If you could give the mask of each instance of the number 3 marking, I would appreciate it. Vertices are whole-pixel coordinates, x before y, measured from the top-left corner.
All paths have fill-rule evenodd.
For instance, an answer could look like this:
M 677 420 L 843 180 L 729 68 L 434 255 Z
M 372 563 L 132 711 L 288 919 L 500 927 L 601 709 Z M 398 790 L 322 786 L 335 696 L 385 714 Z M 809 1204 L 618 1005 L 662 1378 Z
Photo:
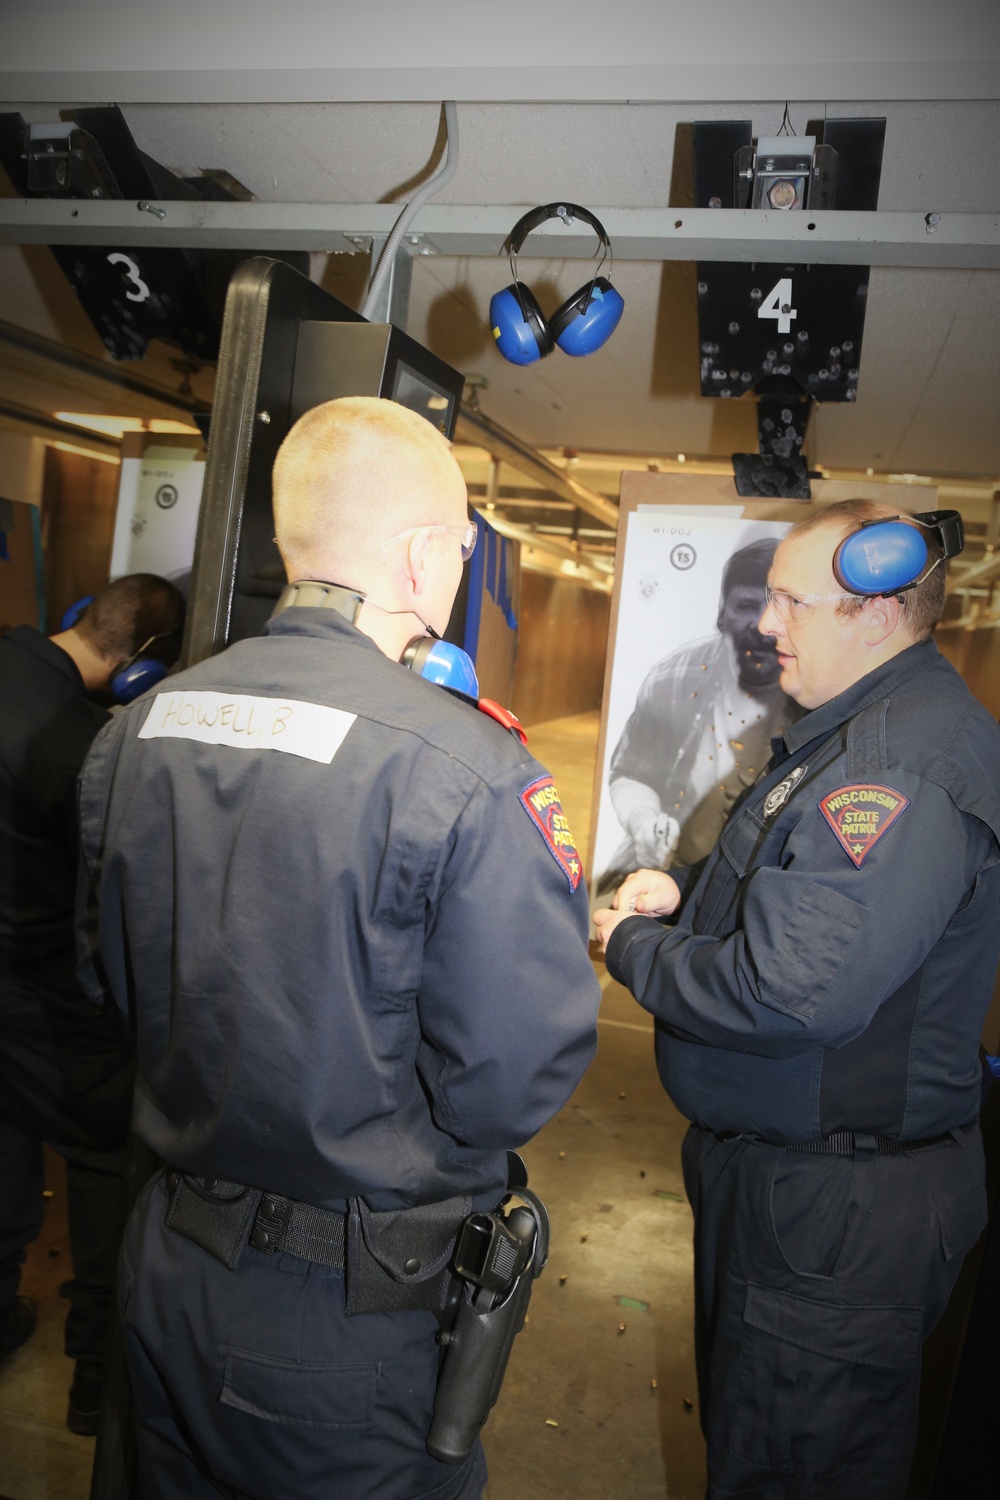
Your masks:
M 128 256 L 120 252 L 116 252 L 107 256 L 107 261 L 111 264 L 120 264 L 128 268 L 125 277 L 126 282 L 133 282 L 137 290 L 126 290 L 126 299 L 138 302 L 146 301 L 150 296 L 150 290 L 139 274 L 139 269 L 135 262 Z
M 791 326 L 790 320 L 797 317 L 796 309 L 791 306 L 792 296 L 792 278 L 781 278 L 758 309 L 758 318 L 773 318 L 777 320 L 778 333 L 789 333 Z

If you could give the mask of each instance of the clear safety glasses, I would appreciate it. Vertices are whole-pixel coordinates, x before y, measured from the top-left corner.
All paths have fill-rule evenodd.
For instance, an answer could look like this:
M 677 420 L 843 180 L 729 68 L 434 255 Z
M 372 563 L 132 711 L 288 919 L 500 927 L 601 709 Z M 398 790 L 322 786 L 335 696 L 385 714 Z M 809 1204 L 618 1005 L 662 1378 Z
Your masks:
M 383 554 L 392 546 L 424 530 L 445 534 L 455 535 L 460 538 L 463 563 L 470 559 L 475 549 L 478 533 L 478 527 L 476 521 L 470 521 L 464 526 L 458 526 L 439 524 L 412 527 L 390 538 L 379 550 Z
M 784 625 L 800 622 L 812 617 L 817 603 L 860 598 L 861 596 L 849 593 L 837 593 L 823 596 L 813 595 L 797 597 L 783 590 L 773 590 L 769 584 L 765 584 L 765 600 Z

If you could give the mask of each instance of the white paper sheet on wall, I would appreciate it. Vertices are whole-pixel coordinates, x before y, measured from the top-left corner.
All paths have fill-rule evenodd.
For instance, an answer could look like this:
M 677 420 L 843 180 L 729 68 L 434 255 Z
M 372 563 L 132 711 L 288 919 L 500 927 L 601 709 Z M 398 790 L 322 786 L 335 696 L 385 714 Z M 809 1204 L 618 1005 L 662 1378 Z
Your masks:
M 205 460 L 175 446 L 150 446 L 141 458 L 123 458 L 122 463 L 110 571 L 111 579 L 135 572 L 152 572 L 178 581 L 188 574 L 192 564 L 205 467 Z

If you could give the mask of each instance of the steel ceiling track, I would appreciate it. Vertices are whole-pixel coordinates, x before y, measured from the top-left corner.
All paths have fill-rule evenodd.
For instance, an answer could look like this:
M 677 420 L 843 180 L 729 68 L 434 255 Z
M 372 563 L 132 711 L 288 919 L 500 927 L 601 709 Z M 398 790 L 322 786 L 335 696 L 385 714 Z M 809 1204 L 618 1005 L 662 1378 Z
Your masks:
M 602 208 L 592 210 L 609 230 L 616 260 L 782 262 L 966 269 L 1000 268 L 1000 214 L 936 212 L 931 204 L 926 212 L 777 211 L 724 209 Z M 0 243 L 64 245 L 78 244 L 220 249 L 347 251 L 368 247 L 372 238 L 387 235 L 399 211 L 396 204 L 313 204 L 241 202 L 34 199 L 0 199 Z M 419 230 L 406 236 L 413 255 L 490 256 L 501 254 L 512 224 L 523 214 L 524 206 L 427 205 L 419 215 Z M 531 235 L 525 257 L 591 259 L 594 252 L 594 232 L 582 222 L 549 221 Z
M 5 344 L 32 358 L 64 367 L 87 377 L 111 384 L 161 406 L 165 405 L 186 413 L 201 413 L 210 411 L 209 404 L 194 396 L 186 396 L 166 386 L 139 376 L 120 364 L 97 358 L 0 319 L 0 352 Z
M 457 416 L 455 441 L 484 448 L 495 458 L 528 475 L 550 492 L 578 507 L 614 530 L 618 521 L 618 506 L 581 483 L 553 464 L 535 449 L 478 411 L 473 410 L 463 403 Z

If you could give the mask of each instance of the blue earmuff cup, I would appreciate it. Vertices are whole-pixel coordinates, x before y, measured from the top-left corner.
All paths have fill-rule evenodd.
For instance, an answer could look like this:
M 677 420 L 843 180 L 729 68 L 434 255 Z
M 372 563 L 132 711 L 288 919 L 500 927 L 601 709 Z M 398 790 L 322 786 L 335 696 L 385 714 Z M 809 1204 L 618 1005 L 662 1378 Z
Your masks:
M 551 340 L 544 348 L 545 336 L 544 323 L 540 332 L 525 316 L 517 296 L 510 287 L 493 295 L 489 313 L 491 329 L 499 351 L 506 360 L 517 365 L 524 366 L 538 361 L 552 348 Z M 527 289 L 522 289 L 522 296 L 526 295 Z
M 67 608 L 62 617 L 60 625 L 60 631 L 67 631 L 74 627 L 95 595 L 90 594 L 76 601 Z
M 150 688 L 158 684 L 167 674 L 168 668 L 165 663 L 154 658 L 140 658 L 114 676 L 111 681 L 111 691 L 116 703 L 123 705 L 128 704 Z
M 475 667 L 471 657 L 461 648 L 449 642 L 426 637 L 418 642 L 410 659 L 409 652 L 404 655 L 404 663 L 426 680 L 479 700 L 479 686 Z
M 916 528 L 900 521 L 886 521 L 865 527 L 853 533 L 840 544 L 834 556 L 834 572 L 838 582 L 851 593 L 872 596 L 893 594 L 911 585 L 919 578 L 927 560 L 927 546 L 923 537 Z
M 583 289 L 554 316 L 553 322 L 557 346 L 566 354 L 576 357 L 587 356 L 603 346 L 617 327 L 624 310 L 624 301 L 621 295 L 604 277 L 596 279 L 589 301 L 577 311 L 571 306 L 577 296 L 583 304 L 589 287 Z M 565 315 L 567 319 L 565 327 L 559 327 Z

